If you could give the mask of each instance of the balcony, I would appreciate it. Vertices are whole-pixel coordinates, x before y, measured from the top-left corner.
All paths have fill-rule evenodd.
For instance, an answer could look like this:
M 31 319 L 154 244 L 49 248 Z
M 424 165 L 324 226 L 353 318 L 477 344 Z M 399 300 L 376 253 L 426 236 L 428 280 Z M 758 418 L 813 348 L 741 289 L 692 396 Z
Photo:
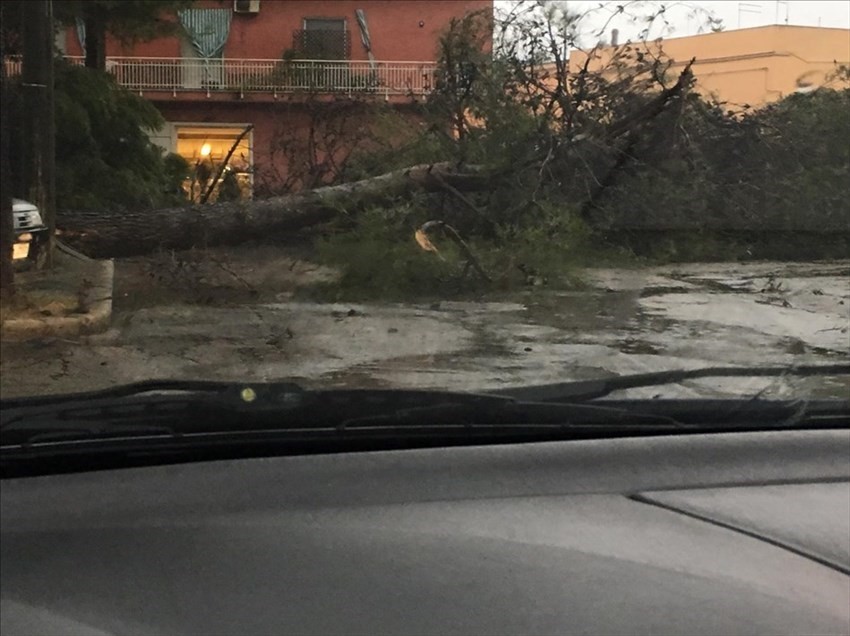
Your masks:
M 435 64 L 431 62 L 377 62 L 341 60 L 224 59 L 212 61 L 189 58 L 137 57 L 108 57 L 106 65 L 108 70 L 122 86 L 140 93 L 168 93 L 175 97 L 182 93 L 225 94 L 232 97 L 244 98 L 246 94 L 279 95 L 305 93 L 354 95 L 359 94 L 372 94 L 380 96 L 420 96 L 429 93 L 434 85 Z M 7 76 L 19 75 L 21 71 L 21 62 L 19 57 L 6 58 Z M 71 63 L 83 65 L 83 57 L 65 57 Z

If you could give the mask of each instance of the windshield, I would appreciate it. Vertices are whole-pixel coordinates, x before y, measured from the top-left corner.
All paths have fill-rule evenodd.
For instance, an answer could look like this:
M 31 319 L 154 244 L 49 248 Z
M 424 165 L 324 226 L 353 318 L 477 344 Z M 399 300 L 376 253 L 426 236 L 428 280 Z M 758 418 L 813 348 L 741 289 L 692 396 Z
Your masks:
M 850 19 L 845 2 L 784 2 L 755 10 L 744 3 L 548 2 L 494 0 L 359 2 L 171 0 L 141 3 L 2 1 L 2 347 L 0 383 L 3 399 L 97 390 L 151 379 L 294 383 L 305 389 L 428 389 L 488 393 L 529 386 L 707 367 L 795 367 L 847 364 L 850 320 Z M 778 374 L 753 377 L 689 377 L 667 384 L 626 388 L 607 397 L 847 399 L 849 375 Z

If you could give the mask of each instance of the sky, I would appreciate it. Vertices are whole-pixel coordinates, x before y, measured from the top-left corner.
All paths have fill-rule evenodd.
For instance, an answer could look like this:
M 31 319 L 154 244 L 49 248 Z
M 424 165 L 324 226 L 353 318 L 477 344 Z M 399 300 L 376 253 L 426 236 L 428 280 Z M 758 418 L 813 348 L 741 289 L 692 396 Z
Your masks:
M 774 24 L 784 24 L 787 14 L 788 24 L 802 26 L 821 26 L 825 27 L 850 28 L 850 0 L 815 1 L 807 0 L 790 0 L 786 2 L 758 1 L 737 2 L 728 1 L 701 1 L 693 3 L 707 8 L 723 19 L 727 30 L 741 28 Z
M 567 7 L 570 12 L 584 12 L 592 8 L 596 9 L 585 27 L 601 28 L 618 5 L 629 4 L 632 10 L 638 13 L 640 5 L 666 5 L 669 28 L 659 23 L 653 26 L 649 37 L 680 37 L 710 30 L 706 25 L 705 12 L 710 12 L 714 17 L 722 19 L 725 30 L 786 23 L 801 26 L 817 26 L 850 29 L 850 0 L 788 0 L 783 2 L 750 0 L 743 2 L 732 0 L 669 0 L 660 2 L 628 3 L 623 0 L 611 2 L 572 0 L 546 0 Z M 637 39 L 641 28 L 621 16 L 610 22 L 609 28 L 618 28 L 621 42 L 627 39 Z M 510 0 L 496 0 L 497 5 L 508 7 L 514 3 Z M 850 50 L 850 38 L 848 38 L 848 50 Z M 598 9 L 600 4 L 605 5 L 603 9 Z M 694 16 L 695 10 L 700 16 Z

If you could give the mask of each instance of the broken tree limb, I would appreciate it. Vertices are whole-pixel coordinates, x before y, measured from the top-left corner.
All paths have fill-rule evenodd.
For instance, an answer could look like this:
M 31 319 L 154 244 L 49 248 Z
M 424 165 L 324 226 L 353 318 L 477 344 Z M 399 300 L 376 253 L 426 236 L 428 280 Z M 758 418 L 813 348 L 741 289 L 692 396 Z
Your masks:
M 443 191 L 446 183 L 460 191 L 477 191 L 489 189 L 491 176 L 478 166 L 465 166 L 459 172 L 455 163 L 445 162 L 414 166 L 355 182 L 334 185 L 262 200 L 219 203 L 140 211 L 97 212 L 93 211 L 64 211 L 59 215 L 58 224 L 64 241 L 83 253 L 100 258 L 146 254 L 162 249 L 185 249 L 217 245 L 231 245 L 272 236 L 281 236 L 329 221 L 338 216 L 341 210 L 352 213 L 363 207 L 393 200 L 417 190 Z
M 460 201 L 467 207 L 472 210 L 478 219 L 483 221 L 487 225 L 491 227 L 494 225 L 493 221 L 470 199 L 440 176 L 432 174 L 438 184 L 447 192 Z
M 417 235 L 421 232 L 427 242 L 434 249 L 429 249 L 422 244 L 417 236 L 417 241 L 422 247 L 428 251 L 432 251 L 442 258 L 439 253 L 427 237 L 429 231 L 436 229 L 441 229 L 457 244 L 465 260 L 465 264 L 463 272 L 464 277 L 471 266 L 483 281 L 492 282 L 491 279 L 481 266 L 469 247 L 456 229 L 442 221 L 434 220 L 424 223 L 417 232 Z
M 580 208 L 580 217 L 588 221 L 603 195 L 614 185 L 626 166 L 634 159 L 634 151 L 637 145 L 639 128 L 641 124 L 656 117 L 665 110 L 674 98 L 685 93 L 692 84 L 693 76 L 691 68 L 696 59 L 692 58 L 683 69 L 674 85 L 661 91 L 647 106 L 613 124 L 608 130 L 606 135 L 609 140 L 613 141 L 627 133 L 625 142 L 617 149 L 616 158 L 612 166 L 601 179 L 597 180 L 597 186 Z
M 644 107 L 618 121 L 612 123 L 606 132 L 607 140 L 614 140 L 636 129 L 639 125 L 656 117 L 664 110 L 672 99 L 683 93 L 691 86 L 693 79 L 692 65 L 696 62 L 696 58 L 692 58 L 681 71 L 675 84 L 662 90 Z

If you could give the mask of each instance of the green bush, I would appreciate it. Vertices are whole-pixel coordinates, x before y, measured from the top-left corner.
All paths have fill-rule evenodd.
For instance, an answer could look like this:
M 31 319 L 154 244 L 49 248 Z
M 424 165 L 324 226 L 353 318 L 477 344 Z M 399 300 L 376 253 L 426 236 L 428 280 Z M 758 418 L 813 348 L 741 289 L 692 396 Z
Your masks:
M 393 208 L 374 208 L 359 214 L 353 227 L 334 229 L 316 242 L 318 258 L 324 264 L 338 268 L 342 276 L 336 283 L 319 285 L 313 291 L 324 299 L 341 300 L 376 298 L 392 300 L 444 298 L 473 293 L 501 292 L 537 286 L 573 286 L 577 284 L 576 267 L 587 262 L 590 237 L 587 229 L 574 214 L 548 209 L 544 223 L 529 227 L 499 226 L 496 239 L 472 239 L 466 244 L 491 280 L 486 282 L 470 267 L 461 249 L 445 232 L 428 233 L 439 254 L 423 250 L 414 238 L 415 231 L 429 220 L 428 205 L 401 204 Z
M 425 297 L 443 294 L 446 286 L 458 278 L 457 264 L 450 254 L 445 254 L 445 261 L 421 249 L 414 239 L 414 233 L 422 218 L 413 207 L 408 204 L 392 209 L 370 209 L 359 214 L 357 225 L 352 229 L 335 231 L 317 241 L 316 246 L 320 262 L 340 269 L 341 277 L 338 282 L 324 288 L 325 294 L 333 299 L 366 298 L 400 299 L 415 296 Z
M 544 204 L 539 207 L 537 219 L 520 225 L 497 225 L 497 238 L 493 240 L 476 242 L 480 247 L 483 259 L 503 288 L 513 288 L 525 285 L 540 285 L 571 286 L 577 283 L 576 268 L 593 262 L 596 255 L 590 249 L 590 230 L 578 217 L 574 210 Z

